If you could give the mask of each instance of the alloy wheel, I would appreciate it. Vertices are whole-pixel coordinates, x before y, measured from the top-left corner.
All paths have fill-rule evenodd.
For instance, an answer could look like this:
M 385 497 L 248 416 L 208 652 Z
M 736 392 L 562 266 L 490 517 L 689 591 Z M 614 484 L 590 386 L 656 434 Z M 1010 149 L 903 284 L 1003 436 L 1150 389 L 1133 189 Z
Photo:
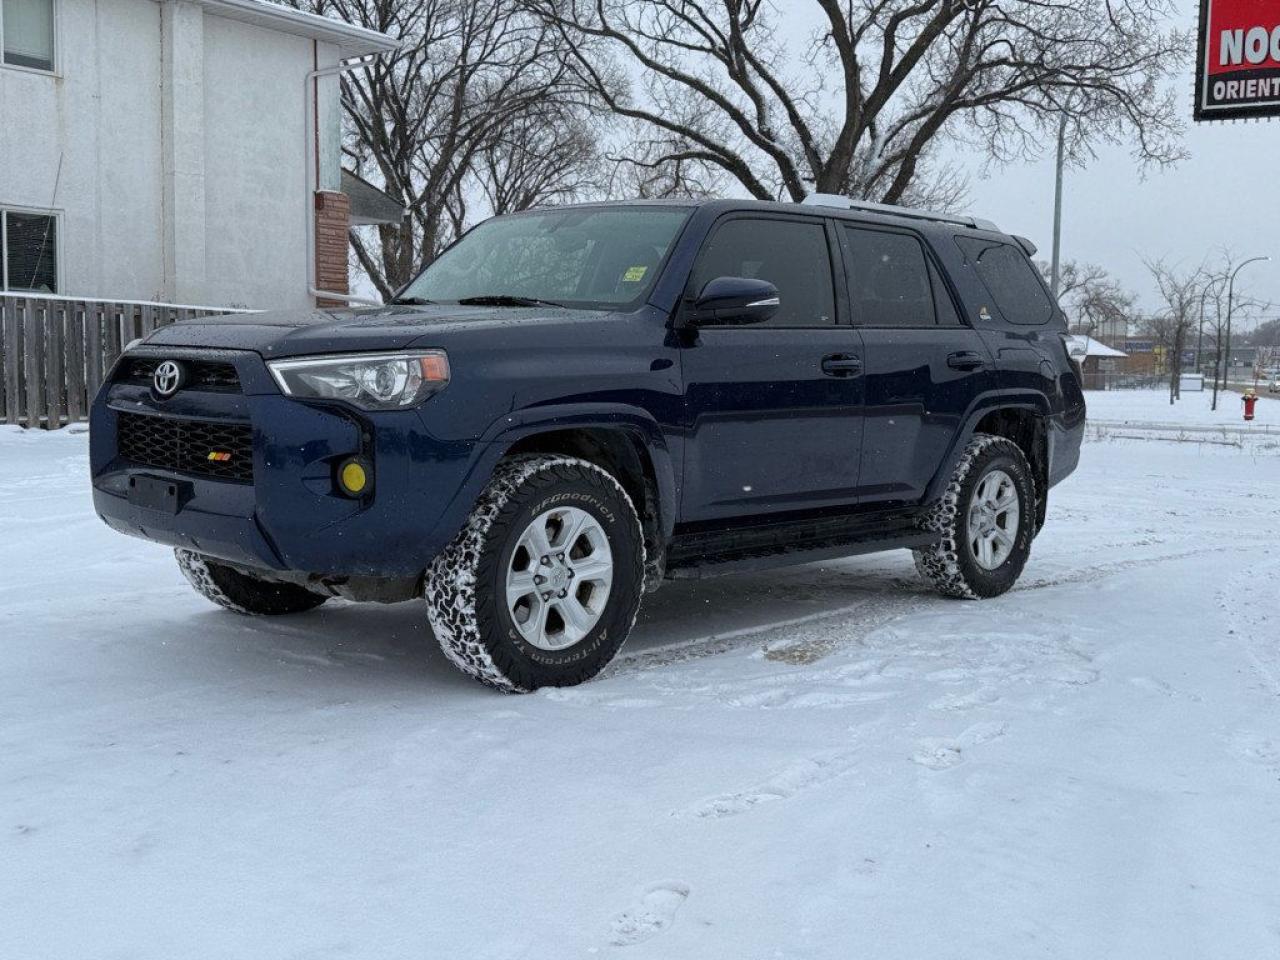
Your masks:
M 582 641 L 597 624 L 608 602 L 613 572 L 612 552 L 603 527 L 589 512 L 576 507 L 559 507 L 539 514 L 523 531 L 512 554 L 506 577 L 506 596 L 509 614 L 526 643 L 546 651 L 559 651 Z
M 996 570 L 1010 557 L 1017 537 L 1020 517 L 1020 506 L 1017 486 L 1007 472 L 997 469 L 986 473 L 975 487 L 969 508 L 967 526 L 967 536 L 975 561 L 985 570 Z

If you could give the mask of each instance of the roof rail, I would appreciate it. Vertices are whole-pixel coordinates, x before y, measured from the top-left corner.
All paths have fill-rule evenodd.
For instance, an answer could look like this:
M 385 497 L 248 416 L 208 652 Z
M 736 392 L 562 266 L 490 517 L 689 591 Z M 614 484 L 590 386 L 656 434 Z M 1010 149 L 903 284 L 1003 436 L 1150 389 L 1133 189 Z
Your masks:
M 992 221 L 963 214 L 952 214 L 925 210 L 893 204 L 886 204 L 852 199 L 841 195 L 821 193 L 813 193 L 803 199 L 801 204 L 827 206 L 846 209 L 850 209 L 895 216 L 949 223 L 979 229 L 999 232 L 999 228 Z

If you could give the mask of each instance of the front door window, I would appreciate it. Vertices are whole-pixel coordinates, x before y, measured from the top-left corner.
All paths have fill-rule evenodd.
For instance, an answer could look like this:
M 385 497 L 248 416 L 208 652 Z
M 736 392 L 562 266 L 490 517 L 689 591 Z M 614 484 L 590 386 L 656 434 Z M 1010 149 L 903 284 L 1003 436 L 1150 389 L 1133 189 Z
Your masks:
M 825 228 L 822 223 L 763 219 L 737 218 L 722 224 L 704 246 L 689 286 L 689 293 L 695 296 L 708 281 L 721 277 L 742 277 L 767 281 L 779 288 L 780 308 L 766 325 L 795 327 L 828 326 L 835 323 L 832 274 Z

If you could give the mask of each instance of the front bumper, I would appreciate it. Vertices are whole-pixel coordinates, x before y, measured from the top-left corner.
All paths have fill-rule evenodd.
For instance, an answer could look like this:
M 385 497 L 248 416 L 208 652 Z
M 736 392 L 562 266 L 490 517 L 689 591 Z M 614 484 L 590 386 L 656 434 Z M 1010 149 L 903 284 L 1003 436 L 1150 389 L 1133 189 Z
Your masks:
M 258 354 L 227 350 L 216 357 L 235 366 L 242 389 L 235 391 L 183 391 L 163 402 L 141 384 L 108 381 L 97 396 L 91 414 L 91 464 L 95 510 L 108 525 L 121 532 L 256 568 L 331 576 L 402 577 L 418 574 L 459 529 L 485 480 L 487 445 L 472 441 L 442 440 L 431 435 L 419 410 L 367 413 L 340 405 L 294 400 L 279 394 Z M 134 461 L 122 454 L 117 437 L 122 413 L 210 422 L 248 424 L 252 432 L 253 482 L 236 482 Z M 337 464 L 357 454 L 373 464 L 372 492 L 358 500 L 341 494 L 333 481 Z M 177 489 L 176 512 L 130 499 L 131 477 L 164 479 Z M 209 358 L 211 351 L 187 351 L 187 357 Z M 163 357 L 182 359 L 184 351 L 166 350 Z

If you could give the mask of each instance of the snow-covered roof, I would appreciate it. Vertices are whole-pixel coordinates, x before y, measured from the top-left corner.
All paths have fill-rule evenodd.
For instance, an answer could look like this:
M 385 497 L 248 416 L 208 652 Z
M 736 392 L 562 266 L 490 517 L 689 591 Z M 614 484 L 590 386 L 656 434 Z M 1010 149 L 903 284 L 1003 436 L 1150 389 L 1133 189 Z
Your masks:
M 1080 347 L 1084 348 L 1083 356 L 1090 357 L 1127 357 L 1126 353 L 1108 346 L 1090 337 L 1082 335 L 1071 335 L 1071 339 L 1073 348 L 1072 353 L 1077 356 L 1081 355 L 1079 351 Z
M 279 31 L 318 40 L 336 45 L 345 59 L 394 50 L 399 46 L 399 41 L 382 33 L 323 16 L 301 11 L 263 0 L 196 0 L 212 14 L 254 24 Z

